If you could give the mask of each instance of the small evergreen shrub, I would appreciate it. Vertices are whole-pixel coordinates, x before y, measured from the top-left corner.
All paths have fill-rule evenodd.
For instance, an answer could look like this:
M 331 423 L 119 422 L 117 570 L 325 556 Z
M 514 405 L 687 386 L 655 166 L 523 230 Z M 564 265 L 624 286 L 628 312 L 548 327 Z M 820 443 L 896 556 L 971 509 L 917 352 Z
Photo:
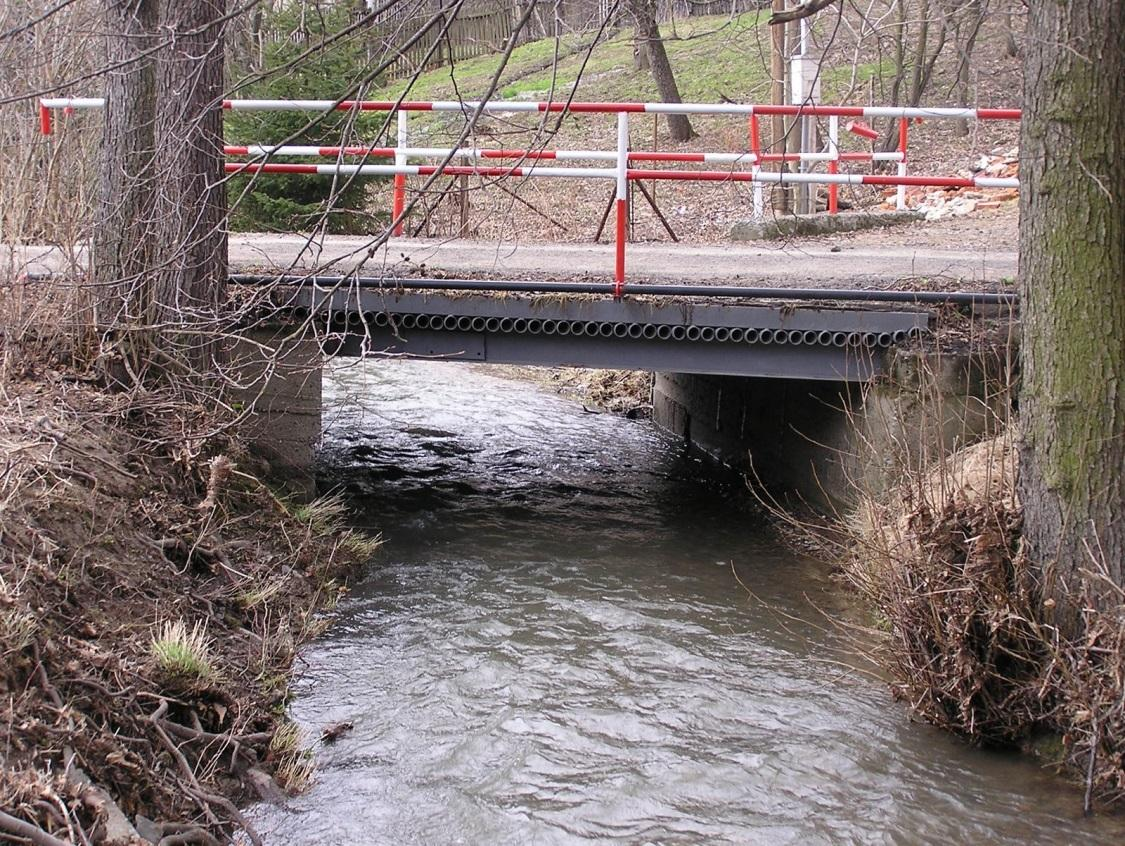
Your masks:
M 266 16 L 262 31 L 277 33 L 280 37 L 267 46 L 263 58 L 264 79 L 239 89 L 235 95 L 239 99 L 337 99 L 368 72 L 366 40 L 363 29 L 343 37 L 297 61 L 298 57 L 351 24 L 347 3 L 312 10 L 296 2 Z M 228 189 L 232 207 L 229 225 L 235 231 L 309 231 L 324 218 L 329 233 L 363 234 L 387 223 L 389 211 L 372 212 L 367 209 L 367 196 L 372 183 L 386 180 L 369 177 L 357 178 L 310 175 L 260 174 L 233 176 Z M 379 129 L 387 122 L 388 114 L 368 112 L 355 116 L 342 111 L 316 121 L 320 113 L 307 111 L 229 112 L 225 116 L 225 132 L 228 145 L 279 144 L 330 146 L 372 144 Z M 270 159 L 277 162 L 332 163 L 332 158 L 285 158 Z M 386 188 L 389 206 L 390 187 Z

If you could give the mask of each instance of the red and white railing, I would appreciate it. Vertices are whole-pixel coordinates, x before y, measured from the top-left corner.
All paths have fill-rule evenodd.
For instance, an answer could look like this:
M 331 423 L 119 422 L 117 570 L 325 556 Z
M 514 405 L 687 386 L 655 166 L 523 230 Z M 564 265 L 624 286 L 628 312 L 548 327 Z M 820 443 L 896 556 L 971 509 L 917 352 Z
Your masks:
M 469 175 L 490 178 L 572 178 L 614 180 L 616 188 L 616 250 L 615 277 L 619 294 L 624 284 L 628 186 L 632 180 L 660 180 L 754 183 L 755 214 L 763 212 L 762 184 L 827 184 L 830 213 L 836 213 L 839 185 L 897 186 L 899 208 L 904 207 L 907 186 L 1001 188 L 1019 187 L 1016 178 L 916 176 L 907 175 L 909 128 L 911 121 L 961 119 L 1019 121 L 1022 112 L 1016 109 L 997 109 L 800 105 L 465 101 L 222 100 L 222 108 L 241 111 L 312 111 L 397 112 L 396 147 L 280 145 L 225 146 L 225 154 L 258 158 L 265 161 L 227 162 L 227 173 L 275 173 L 356 176 L 393 176 L 393 233 L 403 234 L 406 176 Z M 411 112 L 477 113 L 545 113 L 614 114 L 618 117 L 616 150 L 554 150 L 409 147 L 408 117 Z M 748 151 L 737 153 L 629 151 L 629 114 L 741 115 L 748 118 Z M 828 118 L 828 142 L 823 152 L 769 153 L 762 150 L 759 118 L 776 116 Z M 872 141 L 879 136 L 865 121 L 876 119 L 898 120 L 898 146 L 893 152 L 840 150 L 840 118 L 849 118 L 844 131 Z M 104 98 L 43 98 L 39 105 L 40 129 L 45 135 L 53 132 L 52 110 L 102 109 Z M 894 175 L 839 173 L 840 162 L 896 162 L 898 171 Z M 825 163 L 828 173 L 764 171 L 761 165 L 780 162 Z M 639 169 L 633 163 L 690 163 L 727 165 L 725 170 Z M 270 162 L 270 158 L 327 156 L 337 160 L 330 164 Z M 614 167 L 540 165 L 541 161 L 612 162 Z M 345 163 L 348 157 L 393 158 L 393 164 Z M 472 161 L 468 164 L 410 164 L 410 158 Z M 479 164 L 498 160 L 518 160 L 514 165 Z

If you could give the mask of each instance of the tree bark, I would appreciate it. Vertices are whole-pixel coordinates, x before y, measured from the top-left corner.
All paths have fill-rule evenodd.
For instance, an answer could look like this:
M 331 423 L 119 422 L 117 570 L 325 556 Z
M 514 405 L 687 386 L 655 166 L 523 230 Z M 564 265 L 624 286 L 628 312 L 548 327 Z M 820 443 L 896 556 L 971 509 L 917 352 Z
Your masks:
M 151 266 L 153 214 L 155 79 L 154 62 L 150 53 L 155 43 L 157 12 L 155 0 L 105 0 L 107 64 L 115 69 L 106 75 L 104 88 L 106 101 L 100 168 L 99 214 L 92 241 L 91 273 L 95 283 L 95 319 L 100 331 L 140 320 L 150 311 L 146 276 Z
M 1075 621 L 1074 592 L 1099 559 L 1116 585 L 1125 586 L 1125 220 L 1125 102 L 1119 89 L 1125 76 L 1125 28 L 1111 23 L 1125 20 L 1125 0 L 1088 0 L 1066 4 L 1055 0 L 1030 1 L 1021 142 L 1020 284 L 1022 317 L 1020 419 L 1022 434 L 1019 487 L 1024 510 L 1024 535 L 1030 554 L 1043 570 L 1047 592 L 1069 611 L 1060 621 Z M 1096 580 L 1090 586 L 1106 600 L 1121 601 Z
M 154 161 L 160 184 L 155 201 L 158 259 L 154 275 L 155 323 L 177 329 L 177 358 L 196 372 L 209 372 L 216 345 L 197 333 L 213 327 L 224 296 L 227 272 L 226 199 L 223 166 L 222 112 L 224 40 L 222 19 L 226 11 L 226 0 L 195 0 L 189 3 L 166 0 L 160 26 L 171 43 L 160 51 L 157 67 L 157 147 Z
M 649 64 L 661 101 L 667 103 L 682 103 L 681 98 L 672 68 L 656 21 L 654 4 L 649 0 L 630 0 L 629 7 L 630 13 L 634 20 L 637 41 L 644 44 L 648 57 Z M 687 116 L 670 114 L 666 116 L 671 137 L 678 142 L 685 142 L 696 136 Z

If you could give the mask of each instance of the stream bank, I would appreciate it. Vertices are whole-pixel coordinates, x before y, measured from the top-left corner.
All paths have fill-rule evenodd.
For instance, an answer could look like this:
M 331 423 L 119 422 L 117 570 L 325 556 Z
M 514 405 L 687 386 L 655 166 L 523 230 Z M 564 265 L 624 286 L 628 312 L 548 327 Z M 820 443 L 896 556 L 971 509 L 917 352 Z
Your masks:
M 224 842 L 246 824 L 236 805 L 303 787 L 310 768 L 302 740 L 285 718 L 289 673 L 298 647 L 326 626 L 318 611 L 332 605 L 341 592 L 341 577 L 376 545 L 369 537 L 344 530 L 338 501 L 300 506 L 279 499 L 252 474 L 256 467 L 221 417 L 159 390 L 107 393 L 76 373 L 46 368 L 3 381 L 0 396 L 0 668 L 0 722 L 4 726 L 0 760 L 0 835 L 31 837 L 38 843 Z

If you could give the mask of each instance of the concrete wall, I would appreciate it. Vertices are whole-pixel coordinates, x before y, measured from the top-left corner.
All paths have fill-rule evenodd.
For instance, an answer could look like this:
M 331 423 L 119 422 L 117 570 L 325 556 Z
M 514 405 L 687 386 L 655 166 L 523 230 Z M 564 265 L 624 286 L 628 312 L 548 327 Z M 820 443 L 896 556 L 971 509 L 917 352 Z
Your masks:
M 316 449 L 321 435 L 321 425 L 323 356 L 317 342 L 286 339 L 275 332 L 260 331 L 248 334 L 233 346 L 230 356 L 241 386 L 232 391 L 233 400 L 244 404 L 250 415 L 242 431 L 247 438 L 253 453 L 268 464 L 263 470 L 274 480 L 301 497 L 315 494 Z
M 1006 416 L 1007 394 L 995 387 L 1002 383 L 1004 362 L 997 356 L 937 355 L 892 352 L 886 375 L 866 385 L 821 381 L 706 376 L 674 373 L 657 374 L 653 391 L 654 421 L 715 459 L 751 473 L 776 493 L 791 494 L 821 507 L 847 508 L 859 492 L 878 493 L 896 482 L 905 469 L 921 466 L 928 460 L 992 432 Z

